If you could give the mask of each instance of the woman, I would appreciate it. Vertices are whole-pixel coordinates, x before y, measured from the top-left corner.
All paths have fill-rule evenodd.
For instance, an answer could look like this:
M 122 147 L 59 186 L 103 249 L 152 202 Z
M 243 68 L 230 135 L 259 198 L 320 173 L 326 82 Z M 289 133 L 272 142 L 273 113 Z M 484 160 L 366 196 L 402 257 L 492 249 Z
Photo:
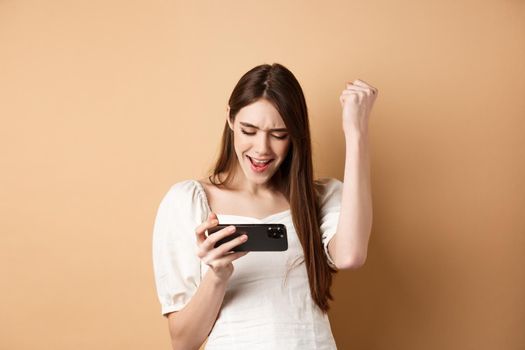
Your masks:
M 339 98 L 343 109 L 342 122 L 346 143 L 344 182 L 334 179 L 314 180 L 307 109 L 302 89 L 293 74 L 281 64 L 260 65 L 247 72 L 236 85 L 229 100 L 219 159 L 208 179 L 182 181 L 172 186 L 160 204 L 155 222 L 153 244 L 153 259 L 157 290 L 163 315 L 167 316 L 173 349 L 198 349 L 207 338 L 206 349 L 336 349 L 327 315 L 332 275 L 336 270 L 360 267 L 365 262 L 372 220 L 367 134 L 368 118 L 377 95 L 377 89 L 359 80 L 349 83 Z M 235 232 L 235 226 L 231 225 L 208 237 L 205 231 L 219 224 L 260 223 L 281 223 L 286 225 L 288 236 L 288 250 L 284 252 L 232 252 L 232 248 L 246 241 L 246 234 L 214 248 L 215 242 Z

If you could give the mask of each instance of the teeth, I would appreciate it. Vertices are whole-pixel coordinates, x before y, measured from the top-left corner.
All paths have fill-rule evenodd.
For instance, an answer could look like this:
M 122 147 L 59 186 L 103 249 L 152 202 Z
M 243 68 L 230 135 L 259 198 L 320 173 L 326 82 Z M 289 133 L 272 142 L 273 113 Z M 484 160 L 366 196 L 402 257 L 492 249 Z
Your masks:
M 270 160 L 263 160 L 265 161 L 258 160 L 254 158 L 251 158 L 253 162 L 253 163 L 258 164 L 266 164 L 270 162 Z

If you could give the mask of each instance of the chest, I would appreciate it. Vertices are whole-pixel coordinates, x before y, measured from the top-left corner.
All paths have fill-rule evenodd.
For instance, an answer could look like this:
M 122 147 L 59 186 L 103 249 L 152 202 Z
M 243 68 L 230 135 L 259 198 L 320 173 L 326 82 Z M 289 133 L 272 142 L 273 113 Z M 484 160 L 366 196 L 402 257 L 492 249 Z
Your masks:
M 221 190 L 214 187 L 207 187 L 206 192 L 208 203 L 212 211 L 218 214 L 234 215 L 255 218 L 264 218 L 279 212 L 285 211 L 289 209 L 289 204 L 286 198 L 281 194 L 277 194 L 273 196 L 261 197 L 256 197 L 232 191 Z

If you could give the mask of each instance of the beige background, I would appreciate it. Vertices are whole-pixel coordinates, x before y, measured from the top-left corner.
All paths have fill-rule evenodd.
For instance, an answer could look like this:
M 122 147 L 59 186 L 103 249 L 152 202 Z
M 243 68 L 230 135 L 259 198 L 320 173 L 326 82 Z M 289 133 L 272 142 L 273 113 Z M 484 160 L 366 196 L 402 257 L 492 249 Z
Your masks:
M 330 317 L 339 349 L 409 350 L 414 349 L 525 349 L 525 291 L 525 137 L 525 1 L 519 0 L 459 1 L 216 1 L 198 2 L 164 1 L 30 1 L 0 0 L 0 194 L 1 216 L 0 267 L 0 349 L 169 349 L 168 332 L 156 298 L 151 262 L 151 231 L 158 204 L 170 185 L 180 180 L 201 177 L 215 158 L 228 96 L 241 75 L 256 64 L 280 62 L 293 70 L 304 88 L 311 116 L 317 176 L 342 177 L 344 153 L 338 98 L 345 82 L 360 78 L 381 90 L 372 116 L 370 131 L 374 209 L 374 223 L 367 264 L 359 270 L 338 273 L 334 288 L 336 298 Z

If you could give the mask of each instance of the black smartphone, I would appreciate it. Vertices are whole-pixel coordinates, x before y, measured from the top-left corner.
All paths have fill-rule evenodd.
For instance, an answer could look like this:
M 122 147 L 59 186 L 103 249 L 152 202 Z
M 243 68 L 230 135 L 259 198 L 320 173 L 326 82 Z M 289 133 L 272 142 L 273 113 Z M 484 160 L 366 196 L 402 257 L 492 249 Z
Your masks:
M 248 240 L 245 242 L 233 248 L 233 251 L 286 251 L 288 246 L 286 226 L 282 224 L 220 224 L 208 230 L 208 234 L 212 234 L 224 228 L 232 225 L 236 227 L 236 231 L 230 235 L 218 241 L 215 245 L 215 247 L 220 245 L 244 234 L 248 235 Z

